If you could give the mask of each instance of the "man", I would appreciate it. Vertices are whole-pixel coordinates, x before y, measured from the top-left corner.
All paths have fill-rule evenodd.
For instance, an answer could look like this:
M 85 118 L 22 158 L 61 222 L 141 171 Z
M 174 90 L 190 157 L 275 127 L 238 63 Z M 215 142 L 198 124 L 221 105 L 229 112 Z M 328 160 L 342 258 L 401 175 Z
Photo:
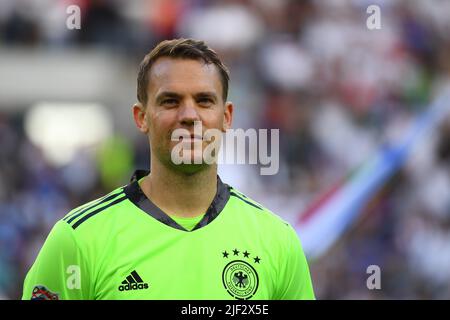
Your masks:
M 138 103 L 133 106 L 133 116 L 138 129 L 148 137 L 151 150 L 151 168 L 149 172 L 137 171 L 128 185 L 117 189 L 104 197 L 73 210 L 54 226 L 25 280 L 22 299 L 315 299 L 307 263 L 298 238 L 292 227 L 262 206 L 221 181 L 217 174 L 217 164 L 194 161 L 190 164 L 175 164 L 172 151 L 179 142 L 171 137 L 175 130 L 184 129 L 190 133 L 184 142 L 190 144 L 200 143 L 202 151 L 211 143 L 194 132 L 194 124 L 202 124 L 202 133 L 212 128 L 224 132 L 232 126 L 233 104 L 227 101 L 228 83 L 228 71 L 216 54 L 202 42 L 189 39 L 177 39 L 162 42 L 147 55 L 141 63 L 138 79 Z M 196 160 L 193 152 L 189 159 Z

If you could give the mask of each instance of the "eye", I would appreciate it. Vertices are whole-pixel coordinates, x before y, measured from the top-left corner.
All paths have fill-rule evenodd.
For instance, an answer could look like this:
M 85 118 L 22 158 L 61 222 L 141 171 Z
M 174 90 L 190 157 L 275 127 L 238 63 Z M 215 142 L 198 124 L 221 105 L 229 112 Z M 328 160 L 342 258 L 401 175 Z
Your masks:
M 178 103 L 177 99 L 169 98 L 167 99 L 162 100 L 161 105 L 165 106 L 170 107 L 176 106 Z
M 203 106 L 209 106 L 215 103 L 214 102 L 211 98 L 205 97 L 201 97 L 203 98 L 199 98 L 197 102 L 199 102 L 197 103 Z

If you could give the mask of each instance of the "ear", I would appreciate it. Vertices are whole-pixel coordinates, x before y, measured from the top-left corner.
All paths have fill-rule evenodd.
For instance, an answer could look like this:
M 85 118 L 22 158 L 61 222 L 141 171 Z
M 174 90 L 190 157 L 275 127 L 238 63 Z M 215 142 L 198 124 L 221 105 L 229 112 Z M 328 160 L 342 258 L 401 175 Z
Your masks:
M 224 132 L 232 127 L 233 113 L 233 103 L 229 101 L 228 101 L 225 103 L 224 112 L 223 126 L 222 131 Z
M 147 119 L 146 110 L 142 105 L 141 103 L 137 103 L 133 105 L 132 110 L 134 120 L 137 127 L 142 133 L 147 134 L 149 129 L 148 130 Z

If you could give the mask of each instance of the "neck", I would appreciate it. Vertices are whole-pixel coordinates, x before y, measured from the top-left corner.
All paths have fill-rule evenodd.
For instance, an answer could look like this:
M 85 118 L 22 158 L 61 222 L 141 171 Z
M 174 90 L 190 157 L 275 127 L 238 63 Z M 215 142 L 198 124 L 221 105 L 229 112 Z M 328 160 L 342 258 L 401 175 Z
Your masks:
M 187 174 L 176 171 L 163 165 L 156 159 L 151 159 L 151 173 L 142 182 L 141 187 L 145 195 L 156 205 L 163 211 L 170 216 L 187 217 L 194 217 L 205 213 L 216 195 L 217 189 L 217 165 L 212 165 L 207 167 L 194 174 Z

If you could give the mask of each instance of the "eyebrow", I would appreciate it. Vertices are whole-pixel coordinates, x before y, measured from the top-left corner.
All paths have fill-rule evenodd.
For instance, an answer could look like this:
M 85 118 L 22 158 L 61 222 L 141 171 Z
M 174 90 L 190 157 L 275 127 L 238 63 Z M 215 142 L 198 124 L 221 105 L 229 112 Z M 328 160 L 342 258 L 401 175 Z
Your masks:
M 156 99 L 155 99 L 157 103 L 161 102 L 162 99 L 166 98 L 170 98 L 181 99 L 182 96 L 179 94 L 175 92 L 167 91 L 163 91 L 157 95 Z
M 166 98 L 170 98 L 181 99 L 182 95 L 178 93 L 170 91 L 164 91 L 160 93 L 159 93 L 155 99 L 157 103 Z M 194 93 L 194 98 L 198 99 L 199 98 L 207 97 L 213 99 L 215 103 L 216 102 L 218 98 L 216 93 L 214 92 L 207 91 L 203 92 L 199 92 L 195 94 Z
M 216 93 L 212 92 L 200 92 L 194 95 L 195 98 L 202 98 L 207 97 L 213 99 L 215 103 L 217 101 L 217 97 Z

